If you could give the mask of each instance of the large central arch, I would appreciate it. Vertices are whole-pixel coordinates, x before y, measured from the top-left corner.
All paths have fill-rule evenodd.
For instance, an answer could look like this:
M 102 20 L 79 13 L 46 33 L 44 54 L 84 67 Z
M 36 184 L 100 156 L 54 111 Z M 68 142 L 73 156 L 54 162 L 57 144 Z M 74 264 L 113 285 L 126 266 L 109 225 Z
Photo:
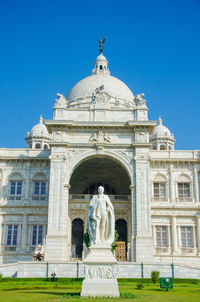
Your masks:
M 98 157 L 93 156 L 82 161 L 76 168 L 73 172 L 70 179 L 70 194 L 84 194 L 88 188 L 94 184 L 105 185 L 105 192 L 108 187 L 113 189 L 114 194 L 121 195 L 126 195 L 130 194 L 129 188 L 131 183 L 130 179 L 124 167 L 115 160 L 114 160 L 109 157 L 104 156 Z M 104 193 L 110 194 L 112 190 L 109 191 Z M 95 191 L 90 194 L 96 193 Z
M 81 159 L 75 166 L 71 174 L 69 182 L 70 187 L 69 196 L 69 216 L 72 228 L 73 224 L 74 219 L 82 219 L 84 224 L 84 231 L 86 231 L 88 206 L 92 195 L 97 193 L 96 190 L 99 185 L 103 185 L 105 189 L 105 194 L 109 194 L 115 210 L 115 220 L 126 221 L 127 227 L 127 236 L 126 247 L 128 242 L 131 242 L 131 198 L 130 193 L 131 178 L 127 170 L 121 162 L 110 156 L 102 155 L 94 155 Z M 72 246 L 74 243 L 74 238 L 70 238 L 73 239 Z M 71 251 L 75 248 L 73 245 Z

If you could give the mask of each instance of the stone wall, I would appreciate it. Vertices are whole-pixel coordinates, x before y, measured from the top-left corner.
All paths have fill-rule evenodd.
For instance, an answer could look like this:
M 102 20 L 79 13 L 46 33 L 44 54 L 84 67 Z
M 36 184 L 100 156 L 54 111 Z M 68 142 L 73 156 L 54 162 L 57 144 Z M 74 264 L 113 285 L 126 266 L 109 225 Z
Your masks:
M 44 278 L 49 277 L 55 272 L 57 277 L 63 277 L 74 278 L 79 277 L 84 278 L 84 264 L 81 262 L 56 263 L 40 262 L 16 262 L 18 263 L 0 265 L 0 271 L 4 277 L 31 277 Z M 151 274 L 151 271 L 156 270 L 160 271 L 160 277 L 172 277 L 173 273 L 175 278 L 185 278 L 200 279 L 200 266 L 195 266 L 197 267 L 187 265 L 183 266 L 178 264 L 173 265 L 169 263 L 157 264 L 139 264 L 128 262 L 125 263 L 118 263 L 117 266 L 118 271 L 117 276 L 119 278 L 150 278 Z

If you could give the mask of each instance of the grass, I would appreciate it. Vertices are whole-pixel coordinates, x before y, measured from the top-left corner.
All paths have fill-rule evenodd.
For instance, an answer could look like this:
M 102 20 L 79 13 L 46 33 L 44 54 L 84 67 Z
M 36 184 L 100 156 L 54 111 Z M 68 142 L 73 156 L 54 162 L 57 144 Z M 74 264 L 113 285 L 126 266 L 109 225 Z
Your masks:
M 102 299 L 98 298 L 80 298 L 82 279 L 75 279 L 59 278 L 56 283 L 45 279 L 18 279 L 13 278 L 9 280 L 9 278 L 3 278 L 3 280 L 0 284 L 0 302 L 47 302 L 72 301 L 74 302 L 83 300 L 98 301 L 114 301 L 118 300 L 122 301 L 149 302 L 195 302 L 200 301 L 200 284 L 199 280 L 188 280 L 174 279 L 174 289 L 167 292 L 160 290 L 159 284 L 152 284 L 151 279 L 144 279 L 144 288 L 138 290 L 137 285 L 142 279 L 118 279 L 120 294 L 121 294 L 120 299 L 116 299 L 106 298 Z

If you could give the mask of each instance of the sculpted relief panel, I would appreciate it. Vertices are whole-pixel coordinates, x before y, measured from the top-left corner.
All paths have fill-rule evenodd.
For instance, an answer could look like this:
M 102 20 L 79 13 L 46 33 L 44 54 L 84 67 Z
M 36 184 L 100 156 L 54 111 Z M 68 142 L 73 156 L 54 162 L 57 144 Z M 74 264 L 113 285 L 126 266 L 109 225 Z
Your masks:
M 85 265 L 85 278 L 88 279 L 95 280 L 112 279 L 116 279 L 117 274 L 116 270 L 116 266 L 112 265 Z
M 110 143 L 110 136 L 107 132 L 99 131 L 96 133 L 97 132 L 92 133 L 90 137 L 89 142 L 105 143 Z
M 149 141 L 149 134 L 145 132 L 136 132 L 135 135 L 135 142 L 138 143 L 148 143 Z

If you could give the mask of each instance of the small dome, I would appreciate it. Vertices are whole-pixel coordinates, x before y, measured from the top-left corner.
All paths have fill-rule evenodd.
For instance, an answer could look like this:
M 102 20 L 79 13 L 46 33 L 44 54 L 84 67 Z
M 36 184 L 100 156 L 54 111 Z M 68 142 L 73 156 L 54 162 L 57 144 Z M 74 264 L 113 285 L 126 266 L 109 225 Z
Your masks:
M 173 136 L 168 128 L 163 125 L 162 123 L 162 119 L 160 118 L 159 117 L 158 124 L 157 126 L 156 126 L 152 135 L 152 139 L 154 137 L 171 137 Z
M 98 63 L 99 61 L 103 61 L 107 63 L 108 63 L 108 62 L 105 56 L 101 53 L 99 56 L 98 55 L 95 61 L 95 63 Z
M 39 121 L 39 123 L 33 127 L 30 133 L 31 136 L 49 136 L 46 126 L 43 124 L 43 120 L 42 116 L 40 116 Z

